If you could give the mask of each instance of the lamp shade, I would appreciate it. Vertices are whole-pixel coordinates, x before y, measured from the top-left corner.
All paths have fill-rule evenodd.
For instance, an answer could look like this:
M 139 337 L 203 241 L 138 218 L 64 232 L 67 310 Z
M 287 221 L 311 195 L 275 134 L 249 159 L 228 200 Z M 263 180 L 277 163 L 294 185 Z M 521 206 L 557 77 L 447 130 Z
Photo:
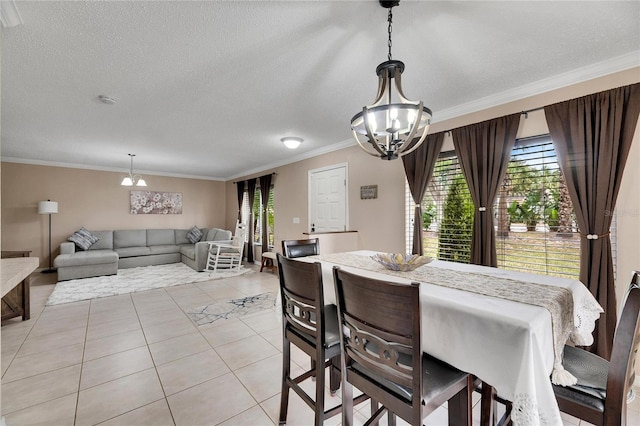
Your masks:
M 48 200 L 46 201 L 40 201 L 38 204 L 38 213 L 41 214 L 54 214 L 58 213 L 58 202 Z

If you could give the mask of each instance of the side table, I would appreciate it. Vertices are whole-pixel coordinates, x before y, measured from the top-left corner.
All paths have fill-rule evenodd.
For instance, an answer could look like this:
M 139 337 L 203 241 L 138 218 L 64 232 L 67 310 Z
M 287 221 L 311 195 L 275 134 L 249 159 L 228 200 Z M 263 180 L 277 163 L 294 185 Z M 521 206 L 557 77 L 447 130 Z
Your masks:
M 19 257 L 5 258 L 0 261 L 0 280 L 2 293 L 1 308 L 1 321 L 19 316 L 24 320 L 30 319 L 30 276 L 32 272 L 36 270 L 39 265 L 39 259 L 36 257 L 31 257 L 17 256 Z

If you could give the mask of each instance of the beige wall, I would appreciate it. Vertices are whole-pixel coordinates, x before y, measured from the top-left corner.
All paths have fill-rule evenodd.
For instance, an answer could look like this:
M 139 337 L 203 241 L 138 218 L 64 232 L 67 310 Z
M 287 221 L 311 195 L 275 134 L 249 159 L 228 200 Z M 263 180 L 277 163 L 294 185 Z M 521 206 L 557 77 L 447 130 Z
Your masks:
M 3 162 L 1 168 L 1 246 L 3 250 L 33 250 L 32 256 L 40 257 L 41 267 L 48 266 L 48 216 L 37 214 L 37 202 L 49 199 L 59 202 L 59 213 L 52 216 L 52 249 L 55 257 L 59 244 L 82 225 L 91 230 L 169 228 L 188 228 L 194 225 L 202 227 L 225 227 L 225 186 L 224 182 L 145 175 L 149 190 L 156 191 L 181 192 L 183 197 L 183 213 L 179 215 L 133 215 L 129 213 L 131 187 L 119 186 L 124 173 L 120 173 L 68 168 L 30 165 Z
M 280 252 L 281 240 L 307 238 L 302 234 L 309 231 L 308 214 L 308 171 L 332 165 L 347 163 L 348 177 L 349 228 L 358 231 L 358 247 L 384 251 L 404 251 L 404 174 L 402 163 L 398 161 L 383 161 L 363 153 L 360 148 L 354 146 L 270 170 L 277 173 L 273 179 L 275 204 L 274 209 L 275 216 L 274 237 L 276 250 Z M 237 215 L 237 202 L 235 185 L 231 182 L 227 182 L 227 226 L 235 222 Z M 378 185 L 378 198 L 373 200 L 360 200 L 360 185 Z M 293 224 L 293 217 L 301 218 L 299 224 Z M 380 226 L 386 222 L 391 226 Z
M 308 170 L 340 163 L 348 163 L 349 201 L 349 224 L 351 229 L 358 231 L 358 248 L 388 251 L 405 251 L 404 171 L 400 161 L 383 161 L 370 156 L 355 146 L 270 170 L 278 173 L 274 180 L 276 250 L 280 252 L 280 241 L 284 239 L 303 238 L 303 232 L 308 232 Z M 617 269 L 620 283 L 617 287 L 619 303 L 633 269 L 640 269 L 640 256 L 637 251 L 637 242 L 640 238 L 640 129 L 636 134 L 630 156 L 628 160 L 618 201 L 618 246 Z M 431 132 L 437 132 L 501 116 L 539 107 L 640 81 L 640 68 L 636 68 L 485 110 L 433 124 Z M 529 118 L 522 118 L 518 137 L 549 133 L 543 111 L 536 111 L 529 114 Z M 227 228 L 231 227 L 237 215 L 236 188 L 231 182 L 227 182 Z M 359 200 L 359 186 L 378 184 L 379 199 L 374 200 Z M 443 150 L 453 150 L 451 139 L 447 136 Z M 292 223 L 295 216 L 301 219 L 299 224 Z

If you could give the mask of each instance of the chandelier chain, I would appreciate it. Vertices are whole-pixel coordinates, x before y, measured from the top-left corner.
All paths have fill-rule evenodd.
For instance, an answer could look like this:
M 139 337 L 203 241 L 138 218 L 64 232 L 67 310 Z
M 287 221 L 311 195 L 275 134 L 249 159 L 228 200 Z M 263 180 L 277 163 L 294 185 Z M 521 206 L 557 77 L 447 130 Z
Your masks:
M 389 8 L 388 17 L 388 60 L 391 61 L 392 59 L 392 55 L 391 51 L 392 45 L 392 17 L 392 8 L 393 7 Z

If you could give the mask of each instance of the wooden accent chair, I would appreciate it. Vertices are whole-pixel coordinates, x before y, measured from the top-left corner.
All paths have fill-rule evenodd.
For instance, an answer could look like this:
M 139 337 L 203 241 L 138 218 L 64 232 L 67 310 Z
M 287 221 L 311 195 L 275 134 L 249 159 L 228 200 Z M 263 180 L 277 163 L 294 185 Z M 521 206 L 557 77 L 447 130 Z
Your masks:
M 598 426 L 626 426 L 627 400 L 635 375 L 634 365 L 637 357 L 640 341 L 640 272 L 633 272 L 631 283 L 627 292 L 619 322 L 616 328 L 610 362 L 585 350 L 565 345 L 563 363 L 564 367 L 578 379 L 578 384 L 571 386 L 553 386 L 560 410 L 564 412 Z
M 282 240 L 282 252 L 285 257 L 289 258 L 293 258 L 317 255 L 319 254 L 319 241 L 317 238 L 315 238 L 304 240 Z
M 311 263 L 296 261 L 277 254 L 281 298 L 282 302 L 283 352 L 282 386 L 279 424 L 286 424 L 289 395 L 289 389 L 294 390 L 315 412 L 315 426 L 321 425 L 324 420 L 341 412 L 341 405 L 325 411 L 325 368 L 330 366 L 330 388 L 333 395 L 339 386 L 340 348 L 336 305 L 324 305 L 321 265 L 317 262 Z M 312 360 L 311 369 L 297 377 L 291 377 L 291 344 L 295 345 L 307 354 Z M 298 383 L 310 377 L 315 377 L 315 399 L 310 397 Z M 366 400 L 364 396 L 357 401 Z
M 207 261 L 206 270 L 211 270 L 215 271 L 222 270 L 226 271 L 239 270 L 241 266 L 245 243 L 246 227 L 241 224 L 236 224 L 236 232 L 230 243 L 222 243 L 218 241 L 213 241 L 209 242 L 208 256 Z
M 423 353 L 421 347 L 421 312 L 419 298 L 419 284 L 403 285 L 369 278 L 350 273 L 334 266 L 334 276 L 338 307 L 342 352 L 343 426 L 353 425 L 352 385 L 370 397 L 372 402 L 372 416 L 365 425 L 376 424 L 387 411 L 390 425 L 394 425 L 396 415 L 413 425 L 422 425 L 423 419 L 444 403 L 448 401 L 449 425 L 471 425 L 471 394 L 473 390 L 472 376 L 460 371 L 441 361 Z M 377 403 L 383 405 L 377 409 Z

